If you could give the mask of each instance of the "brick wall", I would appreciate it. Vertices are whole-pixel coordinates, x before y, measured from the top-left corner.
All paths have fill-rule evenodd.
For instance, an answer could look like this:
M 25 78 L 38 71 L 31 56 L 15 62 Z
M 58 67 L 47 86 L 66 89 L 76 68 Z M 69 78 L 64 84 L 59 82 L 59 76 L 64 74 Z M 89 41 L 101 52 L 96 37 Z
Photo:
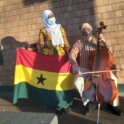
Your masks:
M 107 26 L 108 26 L 106 30 L 104 30 L 104 35 L 107 40 L 114 50 L 114 59 L 115 57 L 114 63 L 117 68 L 124 68 L 124 50 L 123 52 L 124 46 L 124 0 L 68 0 L 0 0 L 0 37 L 2 44 L 3 49 L 4 65 L 0 65 L 0 85 L 13 85 L 14 65 L 16 49 L 18 47 L 28 46 L 29 44 L 38 40 L 39 31 L 43 26 L 41 18 L 41 14 L 43 10 L 47 9 L 51 9 L 55 15 L 57 19 L 57 22 L 61 24 L 65 28 L 69 42 L 72 45 L 76 40 L 80 38 L 81 34 L 79 30 L 79 27 L 82 21 L 89 21 L 94 28 L 94 32 L 97 27 L 99 27 L 99 23 L 102 19 Z M 121 72 L 117 72 L 118 82 L 120 83 L 124 83 L 124 73 L 122 70 Z

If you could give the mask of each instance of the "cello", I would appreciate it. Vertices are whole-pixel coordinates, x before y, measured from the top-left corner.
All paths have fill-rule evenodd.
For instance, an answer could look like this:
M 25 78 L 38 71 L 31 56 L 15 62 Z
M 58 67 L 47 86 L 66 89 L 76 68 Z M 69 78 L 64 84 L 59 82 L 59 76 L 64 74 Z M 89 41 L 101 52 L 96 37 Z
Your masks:
M 98 37 L 96 49 L 95 51 L 92 51 L 88 58 L 88 65 L 90 69 L 91 72 L 96 71 L 95 73 L 91 74 L 88 80 L 86 80 L 84 88 L 84 93 L 85 95 L 90 101 L 100 103 L 108 103 L 113 101 L 116 97 L 118 93 L 118 91 L 114 81 L 111 77 L 110 70 L 113 64 L 113 57 L 112 53 L 110 53 L 107 49 L 100 47 L 99 42 L 99 37 L 103 30 L 104 29 L 106 29 L 106 26 L 105 26 L 103 21 L 100 22 L 101 27 L 99 28 L 98 29 Z
M 93 102 L 99 103 L 98 104 L 98 109 L 97 124 L 99 124 L 99 120 L 100 106 L 101 103 L 108 103 L 113 101 L 116 97 L 118 93 L 118 91 L 114 81 L 111 76 L 112 71 L 120 71 L 123 69 L 109 70 L 111 69 L 113 65 L 113 61 L 114 59 L 112 53 L 111 53 L 106 49 L 102 47 L 100 47 L 99 42 L 99 37 L 103 30 L 104 29 L 106 29 L 106 25 L 105 27 L 104 22 L 101 21 L 100 23 L 101 27 L 99 28 L 98 29 L 98 37 L 97 41 L 96 50 L 92 51 L 89 56 L 87 62 L 88 60 L 88 64 L 90 71 L 88 72 L 84 72 L 79 74 L 88 74 L 90 75 L 88 79 L 85 81 L 84 86 L 84 93 L 87 98 L 88 99 Z

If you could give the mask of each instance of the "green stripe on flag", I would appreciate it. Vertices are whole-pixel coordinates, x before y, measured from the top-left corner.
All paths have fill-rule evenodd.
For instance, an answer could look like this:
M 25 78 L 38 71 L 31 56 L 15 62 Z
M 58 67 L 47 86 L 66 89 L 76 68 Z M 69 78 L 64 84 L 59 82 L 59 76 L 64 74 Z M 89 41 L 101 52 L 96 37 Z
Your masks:
M 29 84 L 25 82 L 20 82 L 20 83 L 14 86 L 14 93 L 13 102 L 14 104 L 17 103 L 18 99 L 20 98 L 24 98 L 33 100 L 43 105 L 53 107 L 60 107 L 71 106 L 73 103 L 73 101 L 75 90 L 76 89 L 64 91 L 48 90 L 40 88 L 38 88 L 34 87 Z

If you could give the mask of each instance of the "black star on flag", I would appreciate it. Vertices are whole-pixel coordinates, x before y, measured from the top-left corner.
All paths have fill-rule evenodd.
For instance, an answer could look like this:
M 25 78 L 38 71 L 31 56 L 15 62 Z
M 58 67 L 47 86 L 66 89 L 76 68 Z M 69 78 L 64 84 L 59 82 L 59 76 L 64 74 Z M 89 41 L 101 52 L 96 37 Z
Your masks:
M 44 86 L 44 82 L 43 81 L 47 79 L 45 77 L 44 79 L 41 73 L 40 77 L 36 77 L 38 80 L 37 84 L 42 83 Z

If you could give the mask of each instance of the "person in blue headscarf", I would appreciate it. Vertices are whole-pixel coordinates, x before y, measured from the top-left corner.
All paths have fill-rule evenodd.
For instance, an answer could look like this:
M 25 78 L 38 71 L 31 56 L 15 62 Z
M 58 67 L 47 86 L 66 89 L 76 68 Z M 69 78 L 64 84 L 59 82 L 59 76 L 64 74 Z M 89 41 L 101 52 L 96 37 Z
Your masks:
M 44 26 L 45 27 L 41 28 L 39 36 L 39 41 L 37 43 L 31 44 L 31 47 L 35 46 L 35 49 L 41 53 L 47 55 L 64 55 L 68 54 L 68 53 L 70 49 L 70 45 L 69 45 L 65 30 L 64 29 L 61 25 L 56 23 L 56 19 L 53 13 L 51 12 L 53 11 L 48 10 L 44 10 L 42 14 L 42 19 Z
M 65 30 L 64 29 L 61 25 L 56 23 L 56 19 L 52 11 L 48 10 L 44 10 L 42 14 L 42 19 L 44 26 L 45 27 L 41 28 L 39 36 L 39 41 L 33 44 L 33 46 L 31 43 L 31 48 L 36 48 L 34 49 L 42 54 L 47 55 L 62 55 L 60 56 L 68 54 L 70 49 L 70 46 L 67 39 Z M 69 107 L 67 106 L 63 107 L 56 107 L 56 113 L 58 114 L 62 114 L 63 112 L 67 112 L 69 111 Z

